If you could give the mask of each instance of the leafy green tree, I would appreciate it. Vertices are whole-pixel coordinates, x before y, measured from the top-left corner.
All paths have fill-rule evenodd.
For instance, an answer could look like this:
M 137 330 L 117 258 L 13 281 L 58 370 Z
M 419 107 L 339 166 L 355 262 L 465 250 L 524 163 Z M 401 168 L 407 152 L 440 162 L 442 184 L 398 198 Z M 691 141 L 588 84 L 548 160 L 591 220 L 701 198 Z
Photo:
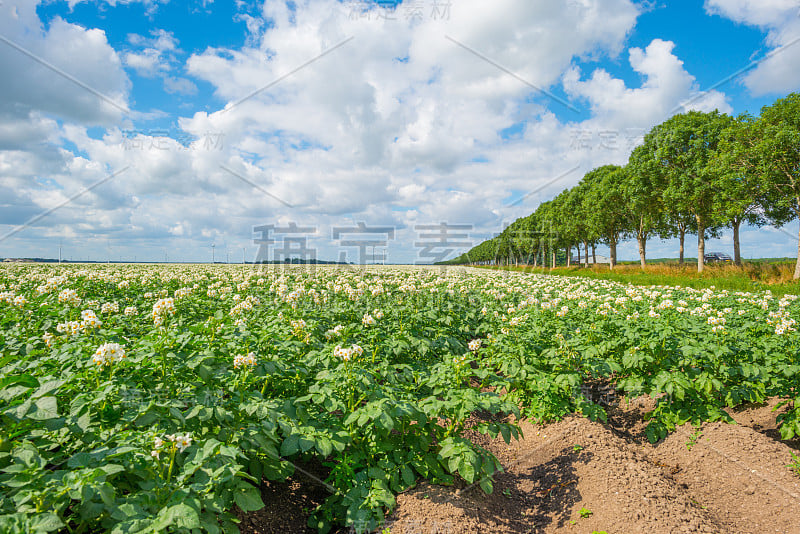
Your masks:
M 519 218 L 503 230 L 501 238 L 506 245 L 507 250 L 515 265 L 519 265 L 520 262 L 526 263 L 531 254 L 533 247 L 532 239 L 528 229 L 527 218 Z
M 545 267 L 548 265 L 552 268 L 556 266 L 557 250 L 561 245 L 562 241 L 560 235 L 561 229 L 559 223 L 561 215 L 556 199 L 542 203 L 536 210 L 535 215 L 534 225 L 531 230 L 538 240 L 540 244 L 540 248 L 542 256 L 542 266 Z
M 624 174 L 622 167 L 615 165 L 605 165 L 589 172 L 583 177 L 588 186 L 586 199 L 587 217 L 592 230 L 610 247 L 610 270 L 616 266 L 617 246 L 626 233 L 626 209 L 624 205 L 625 197 L 623 188 Z
M 581 226 L 575 215 L 574 210 L 575 206 L 572 200 L 572 189 L 564 189 L 553 201 L 553 208 L 556 212 L 555 223 L 555 233 L 557 234 L 556 247 L 565 251 L 565 262 L 567 266 L 571 266 L 572 248 L 580 241 L 579 234 L 581 230 Z
M 758 126 L 759 140 L 755 146 L 760 162 L 760 173 L 763 179 L 764 195 L 763 207 L 769 220 L 778 227 L 800 217 L 800 94 L 792 93 L 785 97 L 762 109 Z M 793 279 L 800 279 L 800 237 L 799 235 L 797 259 Z
M 696 224 L 694 216 L 683 203 L 677 204 L 664 201 L 664 193 L 668 186 L 668 179 L 667 170 L 658 156 L 657 145 L 662 126 L 657 124 L 645 137 L 644 144 L 647 148 L 645 152 L 634 157 L 635 151 L 631 154 L 634 161 L 634 168 L 646 163 L 645 159 L 647 155 L 656 166 L 652 169 L 653 186 L 658 192 L 660 201 L 659 206 L 661 210 L 659 224 L 656 230 L 657 235 L 663 239 L 677 237 L 679 242 L 679 265 L 684 264 L 686 233 L 696 233 Z
M 702 272 L 704 267 L 705 240 L 709 230 L 713 232 L 718 225 L 715 208 L 719 200 L 717 187 L 719 168 L 709 163 L 712 153 L 716 150 L 722 131 L 730 125 L 734 119 L 717 111 L 708 113 L 692 111 L 673 116 L 655 129 L 656 156 L 665 180 L 665 186 L 662 193 L 664 205 L 671 205 L 676 213 L 691 214 L 696 222 L 698 241 L 698 272 Z
M 596 264 L 596 245 L 601 238 L 590 216 L 595 210 L 594 203 L 591 192 L 592 185 L 591 176 L 588 180 L 585 175 L 579 184 L 581 204 L 577 216 L 581 218 L 585 227 L 584 246 L 584 250 L 586 258 L 586 264 L 589 265 L 589 246 L 592 250 L 591 261 L 592 266 Z
M 578 251 L 578 258 L 579 264 L 581 259 L 581 249 L 580 245 L 584 244 L 584 259 L 588 264 L 588 248 L 591 237 L 591 230 L 589 222 L 586 216 L 585 198 L 589 186 L 582 180 L 578 185 L 565 192 L 565 196 L 562 205 L 562 221 L 566 228 L 565 232 L 569 237 L 571 245 L 574 244 Z
M 761 203 L 763 196 L 763 184 L 759 154 L 756 148 L 762 137 L 762 125 L 750 115 L 742 115 L 734 120 L 722 133 L 719 144 L 710 161 L 710 165 L 716 166 L 718 201 L 717 209 L 718 219 L 733 230 L 734 254 L 735 265 L 741 265 L 740 238 L 740 227 L 743 222 L 756 226 L 761 226 L 766 223 Z
M 534 267 L 538 266 L 540 253 L 541 254 L 543 245 L 540 234 L 537 228 L 538 226 L 538 210 L 524 218 L 522 229 L 524 231 L 529 244 L 528 262 L 533 264 Z
M 624 180 L 622 184 L 629 227 L 632 233 L 637 240 L 641 269 L 646 267 L 646 243 L 649 236 L 660 227 L 663 227 L 663 203 L 661 197 L 659 185 L 659 168 L 656 156 L 656 148 L 653 138 L 646 136 L 644 144 L 634 149 L 624 170 Z
M 696 226 L 695 219 L 691 214 L 678 212 L 665 203 L 663 224 L 657 234 L 663 239 L 677 237 L 679 241 L 679 254 L 678 265 L 684 264 L 685 252 L 685 239 L 686 235 L 696 233 Z

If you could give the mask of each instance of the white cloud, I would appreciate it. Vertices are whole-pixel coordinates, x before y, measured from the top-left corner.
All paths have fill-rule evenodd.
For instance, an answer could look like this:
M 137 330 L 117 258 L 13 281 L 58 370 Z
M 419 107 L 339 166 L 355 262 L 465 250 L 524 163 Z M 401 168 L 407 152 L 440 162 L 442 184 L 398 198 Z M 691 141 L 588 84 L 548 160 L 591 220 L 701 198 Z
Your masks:
M 99 0 L 99 2 L 106 2 L 109 6 L 114 7 L 118 5 L 128 5 L 140 3 L 145 7 L 145 11 L 149 16 L 155 13 L 160 5 L 168 3 L 170 0 Z M 90 0 L 66 0 L 71 10 L 77 5 L 88 1 Z
M 260 45 L 236 50 L 209 49 L 188 59 L 187 72 L 212 84 L 218 96 L 232 103 L 268 85 L 272 85 L 241 104 L 211 114 L 201 113 L 180 122 L 190 132 L 222 130 L 233 149 L 246 148 L 274 172 L 277 190 L 285 189 L 302 211 L 319 214 L 366 212 L 366 207 L 382 201 L 386 209 L 409 202 L 408 194 L 415 190 L 419 203 L 413 211 L 421 216 L 443 212 L 438 206 L 447 199 L 447 216 L 465 216 L 478 208 L 487 220 L 511 189 L 525 190 L 538 179 L 550 178 L 566 170 L 561 163 L 543 157 L 544 165 L 532 171 L 529 157 L 536 144 L 544 145 L 542 155 L 568 151 L 569 134 L 544 112 L 544 105 L 560 106 L 529 85 L 552 89 L 575 57 L 619 54 L 638 13 L 629 1 L 572 3 L 569 9 L 543 2 L 463 2 L 453 5 L 449 21 L 426 18 L 415 24 L 404 21 L 401 8 L 394 15 L 397 20 L 350 19 L 345 5 L 330 1 L 307 0 L 291 11 L 281 2 L 266 2 L 262 15 L 270 24 L 248 23 L 261 33 L 252 40 Z M 497 132 L 517 122 L 542 120 L 560 132 L 555 138 L 533 140 L 527 137 L 505 147 Z M 479 150 L 498 157 L 489 167 L 493 191 L 487 194 L 487 169 L 468 164 Z M 287 77 L 282 77 L 349 37 L 354 40 Z M 516 77 L 476 56 L 476 52 L 514 72 Z M 449 40 L 448 36 L 473 49 L 475 54 Z M 524 102 L 532 94 L 539 104 Z
M 0 200 L 2 216 L 0 223 L 7 225 L 3 233 L 52 207 L 80 188 L 81 178 L 76 163 L 81 158 L 63 147 L 63 134 L 60 123 L 79 123 L 90 126 L 107 126 L 119 122 L 127 105 L 130 83 L 122 68 L 119 56 L 108 43 L 104 31 L 97 29 L 88 29 L 55 17 L 44 27 L 36 14 L 37 1 L 17 1 L 0 3 L 0 71 L 3 81 L 0 85 Z M 86 212 L 74 207 L 87 205 L 88 196 L 51 215 L 47 222 L 59 221 L 75 223 L 86 217 Z M 47 231 L 40 228 L 37 232 L 24 234 L 29 238 L 42 238 Z M 102 163 L 94 162 L 92 166 L 99 167 Z
M 744 83 L 754 95 L 779 94 L 800 90 L 800 13 L 800 6 L 796 0 L 706 0 L 705 8 L 708 13 L 722 16 L 739 23 L 758 27 L 767 32 L 766 45 L 772 49 L 756 67 L 745 75 L 743 79 Z
M 428 12 L 419 22 L 405 21 L 401 9 L 394 20 L 350 19 L 347 5 L 333 0 L 303 0 L 290 10 L 281 2 L 265 2 L 259 18 L 246 21 L 251 33 L 241 49 L 210 48 L 189 58 L 186 73 L 211 84 L 217 96 L 227 103 L 217 110 L 201 111 L 177 120 L 180 128 L 198 139 L 190 145 L 144 132 L 126 140 L 120 124 L 109 127 L 100 140 L 82 123 L 53 124 L 39 111 L 18 119 L 29 124 L 16 149 L 0 152 L 0 186 L 13 191 L 22 207 L 33 213 L 127 165 L 128 171 L 101 186 L 47 220 L 47 235 L 119 239 L 139 250 L 170 248 L 170 255 L 184 254 L 186 259 L 208 259 L 210 241 L 252 247 L 253 225 L 292 221 L 320 228 L 320 246 L 330 240 L 330 226 L 360 221 L 397 226 L 401 256 L 391 253 L 394 260 L 415 260 L 415 224 L 474 223 L 473 235 L 492 233 L 579 180 L 585 171 L 607 162 L 623 163 L 633 145 L 621 137 L 618 146 L 584 146 L 574 141 L 577 130 L 624 132 L 649 129 L 680 103 L 697 96 L 695 83 L 668 41 L 655 40 L 644 49 L 624 49 L 638 13 L 628 0 L 570 2 L 568 8 L 551 2 L 467 0 L 452 4 L 450 20 L 433 20 Z M 166 90 L 187 93 L 198 90 L 192 82 L 167 70 L 179 45 L 169 33 L 161 32 L 149 37 L 130 36 L 131 52 L 146 56 L 137 69 L 163 77 Z M 633 88 L 599 68 L 583 77 L 576 66 L 583 58 L 625 57 L 645 82 Z M 46 136 L 71 148 L 48 160 L 21 141 Z M 586 120 L 571 119 L 570 110 L 529 85 L 559 93 L 562 85 L 574 106 L 588 105 Z M 722 93 L 713 92 L 693 100 L 691 108 L 729 110 Z M 44 167 L 59 187 L 31 181 L 28 188 L 19 188 L 20 180 L 30 180 Z M 292 72 L 350 36 L 354 39 L 296 72 Z M 516 125 L 520 133 L 506 140 L 500 132 Z M 478 57 L 477 52 L 515 73 L 516 77 Z M 239 105 L 232 103 L 270 84 L 274 84 Z M 0 130 L 0 144 L 16 142 Z M 447 35 L 472 49 L 473 53 L 447 39 Z M 335 257 L 333 250 L 325 249 L 319 257 Z
M 158 71 L 167 70 L 167 64 L 163 63 L 157 51 L 153 49 L 147 49 L 139 53 L 129 52 L 125 54 L 124 58 L 126 66 L 133 68 L 140 76 L 152 77 L 160 72 Z
M 178 43 L 173 34 L 162 29 L 152 30 L 152 37 L 148 38 L 137 34 L 128 34 L 128 41 L 132 45 L 140 48 L 136 51 L 125 52 L 124 59 L 126 66 L 134 69 L 140 76 L 149 77 L 154 77 L 158 75 L 163 75 L 171 70 L 176 60 L 175 54 L 179 52 Z
M 185 78 L 169 76 L 164 79 L 164 87 L 165 91 L 171 94 L 192 95 L 196 94 L 198 90 L 196 84 Z
M 48 113 L 63 119 L 98 124 L 110 124 L 121 117 L 126 106 L 130 83 L 121 66 L 119 56 L 108 43 L 104 31 L 97 29 L 87 29 L 56 17 L 44 28 L 36 12 L 37 1 L 20 1 L 0 4 L 0 34 L 5 39 L 0 44 L 0 72 L 6 73 L 0 86 L 0 115 L 26 116 L 32 111 Z
M 640 88 L 628 88 L 622 80 L 612 77 L 606 70 L 596 69 L 589 80 L 581 81 L 579 68 L 571 68 L 564 77 L 564 86 L 568 93 L 589 100 L 595 121 L 610 129 L 630 127 L 651 127 L 675 113 L 690 109 L 704 111 L 717 109 L 728 114 L 733 110 L 725 100 L 724 94 L 714 90 L 699 94 L 695 78 L 684 69 L 683 62 L 672 53 L 674 43 L 655 38 L 645 49 L 633 48 L 629 50 L 629 62 L 634 71 L 642 75 L 644 80 Z

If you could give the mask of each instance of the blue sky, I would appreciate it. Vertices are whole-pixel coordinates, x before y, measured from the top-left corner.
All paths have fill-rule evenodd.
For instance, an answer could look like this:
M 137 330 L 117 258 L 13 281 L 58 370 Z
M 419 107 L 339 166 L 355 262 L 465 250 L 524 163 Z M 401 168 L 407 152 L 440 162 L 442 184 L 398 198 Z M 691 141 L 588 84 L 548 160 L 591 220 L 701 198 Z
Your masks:
M 260 251 L 274 252 L 284 237 L 299 239 L 319 258 L 359 261 L 358 240 L 374 240 L 390 262 L 412 263 L 453 255 L 497 232 L 601 164 L 623 163 L 644 132 L 670 115 L 688 109 L 753 112 L 800 87 L 800 7 L 796 0 L 708 0 L 704 2 L 634 2 L 623 0 L 522 1 L 426 0 L 373 4 L 362 1 L 300 0 L 293 2 L 28 1 L 3 0 L 0 15 L 0 97 L 0 257 L 57 256 L 59 244 L 66 259 L 168 260 L 209 261 L 213 243 L 217 258 L 256 259 L 255 226 L 304 227 L 307 233 L 280 233 Z M 744 257 L 795 255 L 797 222 L 782 228 L 744 229 L 742 243 Z M 651 257 L 675 256 L 676 242 L 654 240 L 648 246 Z M 730 235 L 724 232 L 709 248 L 731 253 Z M 632 242 L 620 250 L 622 258 L 637 256 Z M 335 229 L 359 229 L 335 240 Z M 431 238 L 430 224 L 446 229 Z M 394 233 L 370 232 L 393 227 Z

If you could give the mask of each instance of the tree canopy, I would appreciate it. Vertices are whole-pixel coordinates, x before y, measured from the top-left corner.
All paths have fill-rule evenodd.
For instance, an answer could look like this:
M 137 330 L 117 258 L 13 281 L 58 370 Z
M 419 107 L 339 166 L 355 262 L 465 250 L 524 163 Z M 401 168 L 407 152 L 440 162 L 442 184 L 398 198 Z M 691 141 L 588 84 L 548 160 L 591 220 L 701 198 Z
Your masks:
M 698 239 L 698 272 L 704 269 L 705 238 L 719 235 L 725 228 L 733 231 L 735 263 L 741 264 L 739 232 L 742 223 L 758 226 L 768 223 L 779 227 L 800 218 L 800 94 L 793 93 L 763 108 L 759 117 L 744 115 L 735 118 L 718 111 L 708 112 L 691 111 L 673 116 L 652 128 L 644 138 L 644 143 L 633 150 L 625 166 L 604 165 L 587 172 L 576 186 L 563 191 L 552 200 L 541 204 L 532 214 L 516 221 L 495 238 L 481 243 L 450 263 L 523 263 L 552 266 L 563 253 L 568 263 L 573 249 L 583 245 L 587 262 L 589 245 L 603 243 L 609 246 L 611 269 L 616 264 L 617 246 L 623 239 L 637 239 L 641 266 L 645 267 L 647 239 L 655 235 L 661 238 L 679 237 L 679 261 L 683 262 L 685 234 L 696 234 Z M 794 279 L 800 278 L 800 234 Z

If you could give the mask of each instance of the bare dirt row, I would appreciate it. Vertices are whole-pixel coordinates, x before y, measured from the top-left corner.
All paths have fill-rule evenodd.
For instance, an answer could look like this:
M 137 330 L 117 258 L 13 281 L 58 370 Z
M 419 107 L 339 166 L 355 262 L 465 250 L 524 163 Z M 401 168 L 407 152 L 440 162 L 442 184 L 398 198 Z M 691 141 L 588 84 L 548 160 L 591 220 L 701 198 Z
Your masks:
M 697 429 L 688 424 L 654 446 L 644 438 L 642 416 L 652 405 L 652 400 L 645 397 L 609 409 L 609 423 L 594 422 L 575 416 L 553 424 L 539 425 L 521 422 L 524 438 L 510 443 L 477 434 L 468 437 L 495 453 L 505 470 L 495 476 L 494 493 L 486 496 L 477 485 L 436 486 L 423 482 L 397 497 L 398 506 L 385 526 L 393 534 L 522 533 L 594 533 L 671 532 L 800 533 L 800 478 L 789 466 L 793 449 L 800 449 L 800 442 L 782 442 L 776 429 L 775 401 L 730 412 L 738 424 L 708 423 Z M 311 510 L 327 496 L 327 489 L 315 479 L 326 477 L 322 466 L 307 466 L 306 473 L 298 473 L 287 483 L 264 483 L 263 492 L 266 508 L 242 517 L 243 533 L 309 532 L 304 525 Z

